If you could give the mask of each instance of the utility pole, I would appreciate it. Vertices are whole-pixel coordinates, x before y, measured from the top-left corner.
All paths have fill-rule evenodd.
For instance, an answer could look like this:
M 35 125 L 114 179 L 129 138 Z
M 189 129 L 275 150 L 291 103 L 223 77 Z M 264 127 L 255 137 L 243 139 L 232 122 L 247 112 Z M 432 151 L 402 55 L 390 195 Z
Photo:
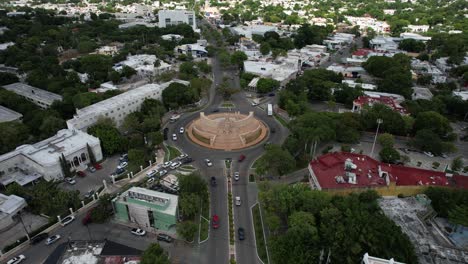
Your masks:
M 378 134 L 379 128 L 381 123 L 383 123 L 383 121 L 380 117 L 378 120 L 377 118 L 377 127 L 375 136 L 372 147 L 371 151 L 370 156 L 373 157 L 374 150 Z

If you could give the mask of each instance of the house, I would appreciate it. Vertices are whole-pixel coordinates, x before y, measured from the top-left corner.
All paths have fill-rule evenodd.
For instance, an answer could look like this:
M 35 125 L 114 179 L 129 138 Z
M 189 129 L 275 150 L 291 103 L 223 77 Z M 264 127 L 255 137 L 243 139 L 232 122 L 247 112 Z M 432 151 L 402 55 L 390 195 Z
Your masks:
M 432 77 L 432 83 L 445 83 L 447 79 L 447 77 L 446 73 L 440 70 L 435 66 L 429 62 L 427 61 L 423 61 L 416 59 L 412 59 L 411 63 L 411 67 L 414 72 L 419 76 L 421 76 L 428 75 Z
M 398 165 L 389 164 L 378 161 L 366 155 L 346 152 L 333 152 L 321 156 L 311 161 L 308 166 L 309 174 L 309 183 L 312 189 L 335 192 L 352 191 L 364 191 L 369 189 L 373 189 L 380 193 L 384 193 L 387 195 L 396 195 L 401 192 L 410 191 L 416 193 L 423 190 L 422 187 L 432 186 L 453 187 L 468 189 L 468 181 L 464 180 L 465 176 L 455 175 L 439 171 L 434 171 Z
M 326 69 L 330 71 L 332 71 L 338 74 L 342 74 L 345 78 L 357 78 L 361 75 L 365 73 L 366 73 L 365 69 L 359 66 L 347 66 L 334 63 L 333 64 L 327 67 Z
M 161 60 L 156 59 L 158 58 L 154 55 L 144 54 L 137 55 L 128 55 L 125 61 L 121 61 L 114 66 L 113 69 L 119 72 L 121 72 L 124 66 L 127 66 L 134 69 L 139 76 L 144 78 L 148 78 L 168 71 L 172 69 L 171 65 Z M 159 61 L 159 65 L 154 63 Z
M 16 216 L 21 210 L 27 206 L 27 204 L 24 198 L 14 195 L 5 195 L 0 192 L 0 230 L 3 230 L 7 228 L 16 223 Z
M 184 37 L 182 35 L 174 34 L 165 34 L 167 35 L 163 35 L 160 37 L 164 40 L 169 41 L 179 41 L 183 39 Z
M 177 82 L 188 86 L 190 82 L 178 80 L 171 81 L 161 84 L 150 83 L 99 102 L 81 109 L 77 109 L 76 113 L 73 118 L 74 119 L 67 120 L 67 127 L 70 129 L 76 129 L 86 131 L 88 127 L 92 126 L 101 118 L 110 118 L 119 126 L 127 115 L 131 113 L 139 110 L 141 105 L 145 99 L 150 98 L 158 100 L 161 100 L 162 96 L 162 91 L 172 83 Z
M 376 90 L 377 88 L 377 86 L 373 84 L 363 83 L 357 83 L 353 80 L 342 80 L 342 84 L 345 84 L 352 88 L 359 86 L 363 89 L 366 90 Z
M 136 223 L 142 228 L 148 230 L 156 230 L 174 232 L 178 217 L 178 196 L 174 195 L 138 187 L 132 187 L 112 200 L 112 202 L 115 212 L 115 216 L 117 220 L 124 222 Z
M 103 46 L 97 49 L 96 49 L 95 53 L 98 54 L 102 55 L 113 56 L 117 54 L 119 50 L 117 46 L 109 46 L 105 45 L 107 46 Z
M 159 22 L 158 25 L 160 28 L 164 28 L 168 26 L 173 26 L 181 24 L 187 24 L 191 26 L 194 31 L 198 31 L 197 29 L 195 12 L 194 11 L 182 10 L 160 10 L 158 13 Z
M 455 96 L 457 96 L 461 98 L 462 100 L 467 101 L 468 101 L 468 91 L 462 91 L 458 92 L 454 91 L 451 93 Z
M 401 33 L 400 36 L 401 39 L 413 39 L 417 41 L 419 41 L 426 42 L 431 40 L 431 37 L 427 37 L 419 35 L 420 34 L 412 33 Z
M 264 25 L 251 25 L 249 26 L 243 26 L 231 27 L 230 29 L 233 34 L 246 37 L 247 38 L 252 39 L 253 35 L 257 35 L 264 36 L 265 33 L 270 32 L 276 32 L 278 31 L 276 26 Z
M 352 112 L 357 112 L 359 113 L 367 106 L 371 107 L 376 104 L 382 104 L 399 113 L 402 115 L 409 115 L 408 111 L 402 106 L 401 106 L 399 102 L 393 98 L 389 96 L 373 95 L 374 96 L 365 95 L 364 96 L 360 96 L 356 99 L 353 102 Z
M 9 84 L 2 87 L 7 90 L 15 93 L 37 105 L 42 108 L 49 108 L 54 101 L 62 101 L 62 96 L 56 94 L 51 92 L 34 87 L 24 83 L 17 82 L 18 83 Z
M 103 158 L 99 139 L 83 132 L 76 130 L 61 129 L 56 135 L 49 138 L 31 145 L 23 145 L 16 148 L 15 150 L 0 156 L 0 184 L 6 186 L 11 183 L 15 182 L 22 186 L 26 185 L 42 177 L 47 181 L 63 179 L 64 175 L 60 160 L 63 156 L 70 170 L 84 170 L 90 162 L 90 155 L 93 155 L 97 161 Z M 88 153 L 91 149 L 92 154 Z
M 354 40 L 355 35 L 354 34 L 344 33 L 336 33 L 331 36 L 327 37 L 328 38 L 323 41 L 323 43 L 328 49 L 335 50 L 339 49 L 347 45 L 350 45 Z
M 263 78 L 270 78 L 280 82 L 280 85 L 283 86 L 288 82 L 296 77 L 298 72 L 300 68 L 298 61 L 292 61 L 285 60 L 285 61 L 276 63 L 272 62 L 262 61 L 244 61 L 244 70 L 246 73 L 250 73 L 254 74 Z
M 23 116 L 22 114 L 7 108 L 0 105 L 0 123 L 6 122 L 19 121 L 21 120 Z
M 398 38 L 383 36 L 378 36 L 370 40 L 369 44 L 372 50 L 373 49 L 379 51 L 394 51 L 398 50 L 399 43 L 400 39 Z
M 143 20 L 136 20 L 138 21 L 134 21 L 118 25 L 119 29 L 125 29 L 132 28 L 138 26 L 143 26 L 149 28 L 153 28 L 158 26 L 158 24 L 154 23 L 150 23 Z
M 405 264 L 401 262 L 394 261 L 393 257 L 389 260 L 375 257 L 371 256 L 370 257 L 368 253 L 365 253 L 362 260 L 361 264 Z
M 174 49 L 175 54 L 182 54 L 196 58 L 207 57 L 208 53 L 204 45 L 198 44 L 200 43 L 196 43 L 192 44 L 187 44 L 176 46 Z
M 408 25 L 407 30 L 411 32 L 416 33 L 427 32 L 429 29 L 429 25 Z
M 0 51 L 4 51 L 8 49 L 8 47 L 13 46 L 16 44 L 13 42 L 7 42 L 5 43 L 0 43 Z
M 412 87 L 413 92 L 412 95 L 412 100 L 416 100 L 420 99 L 427 100 L 431 100 L 433 96 L 432 92 L 427 88 L 423 87 Z

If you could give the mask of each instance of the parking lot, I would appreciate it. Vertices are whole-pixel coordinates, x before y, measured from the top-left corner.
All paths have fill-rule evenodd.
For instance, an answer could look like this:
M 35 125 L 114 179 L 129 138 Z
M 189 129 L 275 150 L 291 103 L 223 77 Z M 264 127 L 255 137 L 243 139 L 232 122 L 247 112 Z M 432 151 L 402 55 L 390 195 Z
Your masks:
M 110 183 L 110 175 L 115 171 L 119 161 L 119 155 L 108 157 L 108 158 L 101 163 L 102 169 L 98 170 L 93 173 L 86 171 L 83 172 L 87 175 L 83 177 L 79 177 L 77 176 L 73 179 L 77 182 L 72 185 L 66 182 L 61 183 L 59 186 L 64 189 L 69 190 L 76 190 L 80 191 L 80 195 L 84 195 L 87 192 L 91 190 L 96 190 L 103 185 L 103 179 Z

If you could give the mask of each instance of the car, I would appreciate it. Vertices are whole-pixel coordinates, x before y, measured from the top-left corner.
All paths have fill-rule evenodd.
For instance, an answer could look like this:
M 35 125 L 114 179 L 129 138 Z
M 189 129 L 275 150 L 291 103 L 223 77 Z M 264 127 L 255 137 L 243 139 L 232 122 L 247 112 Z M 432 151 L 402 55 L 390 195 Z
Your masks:
M 97 170 L 92 166 L 90 166 L 87 168 L 89 172 L 93 173 Z
M 89 210 L 88 210 L 85 216 L 84 218 L 83 216 L 82 223 L 83 225 L 87 225 L 92 222 L 92 217 L 91 215 L 94 208 L 93 208 Z
M 211 181 L 211 186 L 213 186 L 213 187 L 217 185 L 216 180 L 216 178 L 215 177 L 211 177 L 210 183 Z
M 86 192 L 84 196 L 86 198 L 90 198 L 94 195 L 95 191 L 93 190 L 89 190 L 91 191 Z
M 45 243 L 46 245 L 50 245 L 54 243 L 60 239 L 61 237 L 61 236 L 57 234 L 49 237 L 48 237 Z
M 252 102 L 251 105 L 253 107 L 260 105 L 256 102 Z
M 67 177 L 65 179 L 66 182 L 72 185 L 74 185 L 76 182 L 73 178 Z
M 181 166 L 182 163 L 180 162 L 173 162 L 171 166 L 170 165 L 170 169 L 174 170 L 175 169 Z
M 77 176 L 81 177 L 85 177 L 86 175 L 87 174 L 83 171 L 77 171 L 76 175 L 77 173 Z
M 433 157 L 435 156 L 430 152 L 424 151 L 426 152 L 423 152 L 426 156 Z
M 276 133 L 276 129 L 273 127 L 270 129 L 271 133 Z
M 101 170 L 102 169 L 102 165 L 98 163 L 94 163 L 96 164 L 93 164 L 93 167 L 97 170 Z
M 241 204 L 241 198 L 238 196 L 236 196 L 235 199 L 235 204 L 236 206 L 240 206 Z
M 160 241 L 164 241 L 168 243 L 170 243 L 174 240 L 173 239 L 171 236 L 164 234 L 158 234 L 157 236 L 157 240 Z
M 237 181 L 240 179 L 240 175 L 239 172 L 234 172 L 234 180 Z
M 190 157 L 186 157 L 180 160 L 183 164 L 186 164 L 191 162 L 194 160 Z
M 209 159 L 205 159 L 204 161 L 207 166 L 210 167 L 213 165 L 211 161 Z
M 241 154 L 238 159 L 238 162 L 243 162 L 241 161 L 245 160 L 246 156 L 242 154 Z
M 218 108 L 214 108 L 216 109 L 212 109 L 211 112 L 215 113 L 220 111 L 219 110 Z
M 149 178 L 147 181 L 148 184 L 150 184 L 154 183 L 155 179 L 153 178 Z
M 245 232 L 244 228 L 240 227 L 238 229 L 238 236 L 239 240 L 244 240 L 245 238 Z
M 274 97 L 275 95 L 275 93 L 271 92 L 273 93 L 269 93 L 268 96 L 270 97 Z
M 120 167 L 117 167 L 117 168 L 114 174 L 117 175 L 119 175 L 125 172 L 125 169 Z
M 180 127 L 179 132 L 180 134 L 184 134 L 185 130 L 184 127 Z
M 159 172 L 159 176 L 161 177 L 167 174 L 169 172 L 166 170 L 162 170 Z
M 449 158 L 448 157 L 444 152 L 443 154 L 442 152 L 441 157 L 445 159 L 445 158 Z
M 212 227 L 215 229 L 219 228 L 219 216 L 215 214 L 214 214 L 212 218 Z
M 36 244 L 43 240 L 49 236 L 47 233 L 41 233 L 35 236 L 30 239 L 30 244 L 34 245 L 35 244 Z
M 124 162 L 128 161 L 128 154 L 123 154 L 119 157 L 119 161 L 122 162 L 123 162 L 126 161 Z
M 178 158 L 180 162 L 181 160 L 188 157 L 188 155 L 184 153 L 180 155 L 179 156 Z
M 176 134 L 172 134 L 172 139 L 173 141 L 177 141 L 177 135 Z
M 118 167 L 119 168 L 126 168 L 128 166 L 128 162 L 124 162 L 126 161 L 122 162 L 121 162 Z
M 166 162 L 164 162 L 162 166 L 163 168 L 167 168 L 171 166 L 172 164 L 172 162 L 168 161 Z
M 138 236 L 142 236 L 146 235 L 146 231 L 143 230 L 138 228 L 133 228 L 132 230 L 131 228 L 131 233 Z
M 16 264 L 20 263 L 27 258 L 23 255 L 19 255 L 11 259 L 7 262 L 5 263 L 8 264 Z
M 158 171 L 156 170 L 152 170 L 147 173 L 146 174 L 147 177 L 151 178 L 157 175 L 158 173 Z

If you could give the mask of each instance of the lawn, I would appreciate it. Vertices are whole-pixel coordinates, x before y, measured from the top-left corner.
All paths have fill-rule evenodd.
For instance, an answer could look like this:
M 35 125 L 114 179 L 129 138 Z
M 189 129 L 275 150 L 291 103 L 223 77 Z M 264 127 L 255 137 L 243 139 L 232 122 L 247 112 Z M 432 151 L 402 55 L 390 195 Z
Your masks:
M 275 119 L 285 127 L 288 127 L 288 122 L 285 120 L 280 116 L 276 114 L 274 114 Z
M 232 168 L 231 167 L 231 162 L 233 162 L 229 160 L 225 160 L 225 167 L 228 169 Z
M 176 158 L 181 155 L 181 153 L 177 148 L 170 146 L 166 146 L 166 147 L 168 154 L 169 155 L 166 155 L 168 161 L 172 160 Z
M 200 220 L 201 221 L 200 228 L 200 241 L 206 240 L 208 238 L 208 234 L 210 222 L 209 221 L 210 217 L 209 212 L 210 209 L 209 198 L 208 201 L 201 206 L 203 206 L 202 210 L 201 215 L 202 216 Z
M 259 203 L 258 205 L 257 203 L 252 209 L 255 236 L 257 251 L 260 258 L 263 262 L 263 263 L 267 263 L 268 262 L 268 258 L 267 256 L 265 239 L 261 220 Z
M 225 102 L 221 104 L 221 107 L 224 108 L 234 108 L 235 106 L 233 103 L 229 102 Z

